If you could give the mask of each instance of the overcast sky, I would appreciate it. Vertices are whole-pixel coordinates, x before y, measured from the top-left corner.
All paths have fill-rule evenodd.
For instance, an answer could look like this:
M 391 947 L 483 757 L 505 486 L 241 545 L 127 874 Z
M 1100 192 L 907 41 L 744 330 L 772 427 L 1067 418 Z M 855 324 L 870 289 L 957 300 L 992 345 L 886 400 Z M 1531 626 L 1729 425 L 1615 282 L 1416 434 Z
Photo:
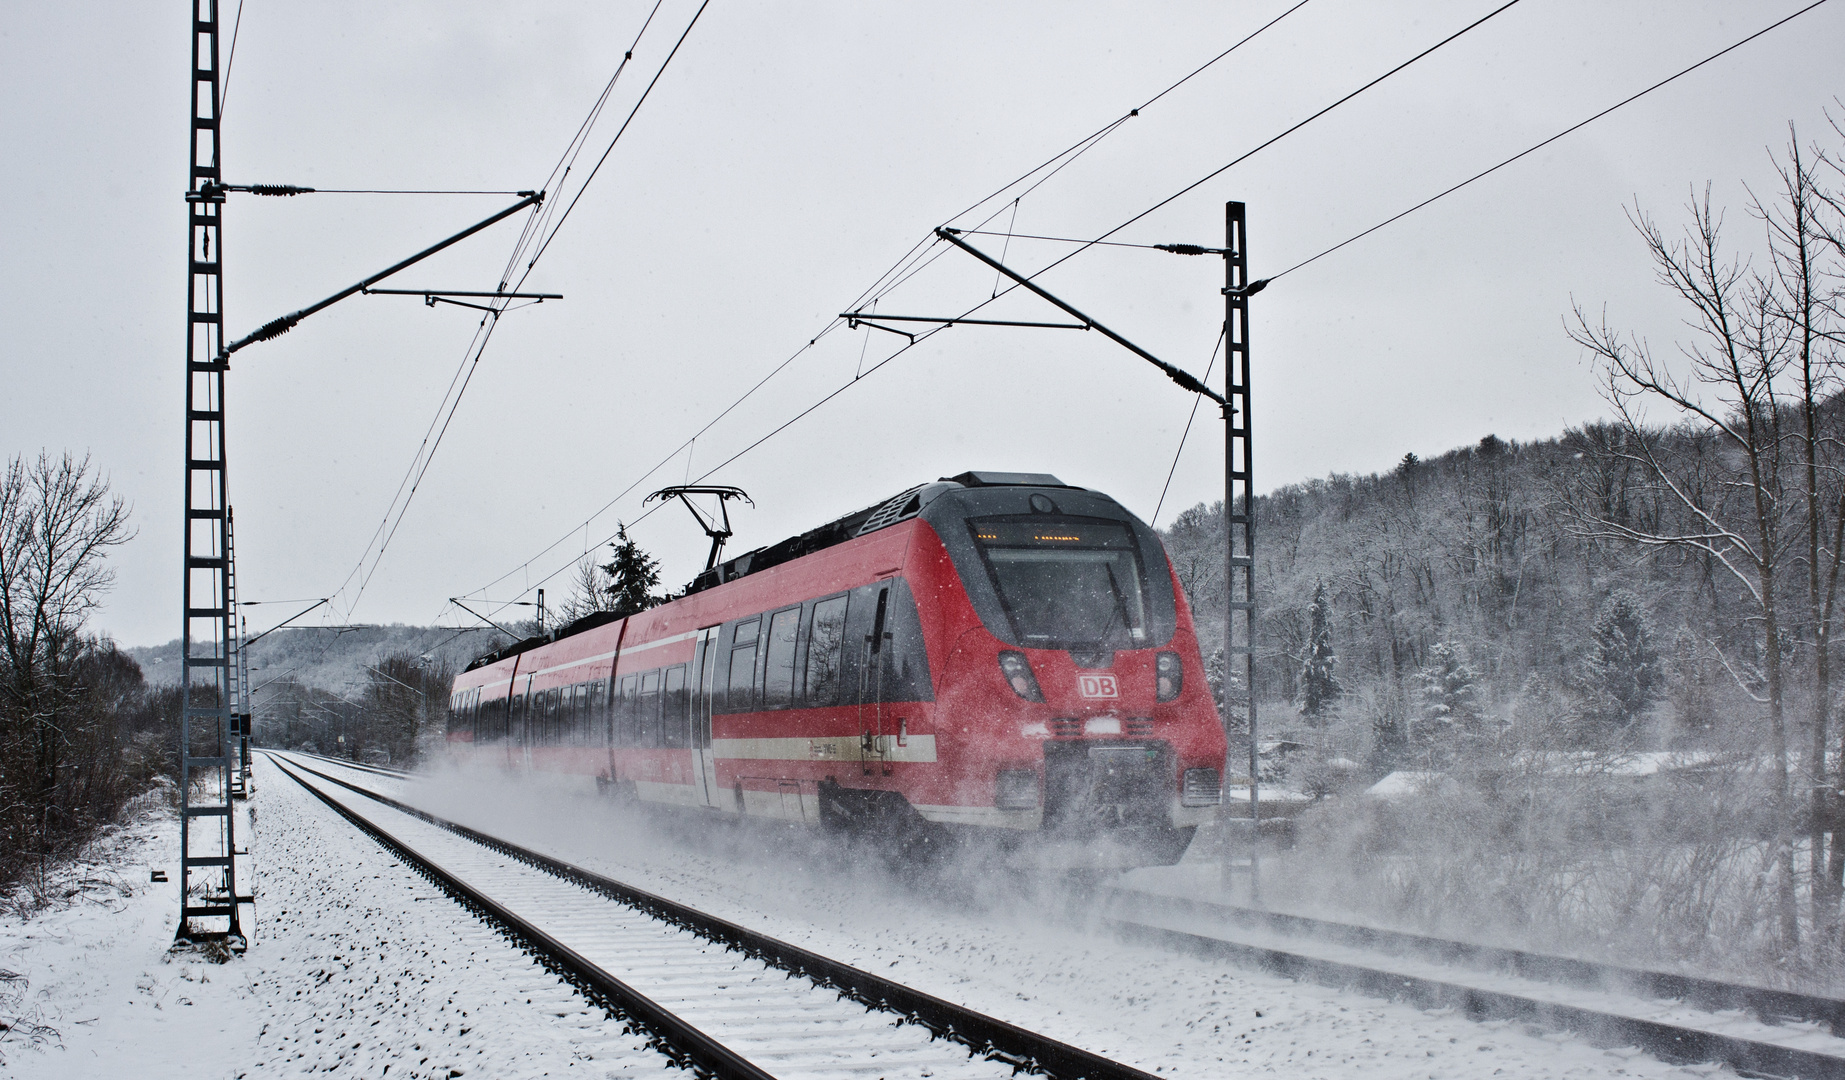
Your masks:
M 227 394 L 240 579 L 254 629 L 340 589 L 330 621 L 466 624 L 448 596 L 515 600 L 642 513 L 641 495 L 704 474 L 903 346 L 896 335 L 838 327 L 802 348 L 935 225 L 1153 96 L 1293 3 L 775 4 L 713 0 L 525 285 L 566 298 L 503 316 L 409 508 L 361 596 L 351 575 L 364 558 L 478 329 L 479 313 L 403 297 L 355 297 L 236 357 Z M 1252 302 L 1259 487 L 1369 470 L 1495 435 L 1530 440 L 1603 415 L 1593 373 L 1561 329 L 1573 300 L 1668 343 L 1680 329 L 1623 214 L 1636 202 L 1676 225 L 1689 190 L 1711 183 L 1739 250 L 1758 245 L 1744 185 L 1764 191 L 1789 122 L 1833 146 L 1845 4 L 1829 4 L 1476 185 L 1285 278 Z M 16 5 L 0 25 L 5 190 L 0 453 L 87 452 L 133 506 L 139 537 L 114 557 L 120 580 L 95 625 L 131 645 L 177 637 L 189 2 Z M 651 9 L 649 3 L 247 2 L 226 97 L 226 179 L 332 188 L 523 189 L 543 184 Z M 1221 243 L 1225 200 L 1247 202 L 1254 276 L 1270 276 L 1800 8 L 1802 3 L 1526 1 L 1118 235 L 1123 241 Z M 1095 333 L 960 327 L 933 336 L 707 479 L 747 489 L 732 553 L 780 539 L 917 483 L 969 469 L 1048 471 L 1152 516 L 1192 400 L 1157 372 Z M 1012 194 L 955 224 L 1088 238 L 1108 230 L 1491 10 L 1495 0 L 1410 4 L 1315 0 L 1133 119 L 1012 207 Z M 510 196 L 317 195 L 284 200 L 233 196 L 225 212 L 227 322 L 236 337 L 361 278 L 515 201 Z M 1042 284 L 1164 359 L 1203 374 L 1222 315 L 1220 260 L 1095 247 L 1042 277 Z M 663 0 L 564 191 L 568 200 L 692 17 L 698 0 Z M 887 313 L 953 315 L 991 296 L 995 275 L 952 251 L 879 301 Z M 501 224 L 387 285 L 490 290 L 518 239 L 522 217 Z M 1160 518 L 1222 492 L 1222 425 L 1202 409 Z M 676 585 L 700 569 L 707 544 L 681 507 L 633 526 Z M 1000 237 L 974 242 L 1034 272 L 1070 246 Z M 650 478 L 642 477 L 762 377 L 793 362 Z M 987 309 L 1000 318 L 1061 321 L 1061 314 L 1016 294 Z M 568 591 L 567 572 L 546 584 L 553 604 Z

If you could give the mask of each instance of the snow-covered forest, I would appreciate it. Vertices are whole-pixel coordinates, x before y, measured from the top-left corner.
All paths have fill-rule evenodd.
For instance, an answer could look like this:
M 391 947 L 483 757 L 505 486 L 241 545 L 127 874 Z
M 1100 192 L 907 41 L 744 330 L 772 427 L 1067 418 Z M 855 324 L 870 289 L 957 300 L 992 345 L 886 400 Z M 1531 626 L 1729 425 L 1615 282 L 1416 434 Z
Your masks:
M 1578 309 L 1568 335 L 1595 364 L 1614 418 L 1522 445 L 1491 436 L 1427 461 L 1408 453 L 1391 472 L 1292 484 L 1258 501 L 1258 700 L 1266 776 L 1318 798 L 1400 770 L 1415 796 L 1383 811 L 1307 814 L 1302 831 L 1345 855 L 1336 891 L 1402 918 L 1483 920 L 1507 931 L 1622 943 L 1658 959 L 1802 969 L 1836 956 L 1841 874 L 1840 731 L 1831 647 L 1845 534 L 1845 390 L 1841 390 L 1841 285 L 1845 283 L 1845 186 L 1835 153 L 1793 141 L 1777 156 L 1782 187 L 1728 212 L 1698 192 L 1679 210 L 1633 209 L 1634 227 L 1685 318 L 1675 341 L 1654 343 Z M 1223 641 L 1222 504 L 1184 511 L 1163 533 L 1211 654 Z M 1378 860 L 1379 844 L 1412 858 Z

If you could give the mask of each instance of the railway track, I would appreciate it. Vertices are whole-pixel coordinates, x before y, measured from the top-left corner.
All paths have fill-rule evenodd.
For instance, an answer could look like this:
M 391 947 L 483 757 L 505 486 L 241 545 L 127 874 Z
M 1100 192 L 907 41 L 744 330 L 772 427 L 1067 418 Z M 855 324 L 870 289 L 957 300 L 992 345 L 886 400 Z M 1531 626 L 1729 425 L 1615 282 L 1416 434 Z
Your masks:
M 1097 889 L 1089 906 L 1100 924 L 1123 938 L 1225 959 L 1235 964 L 1435 1009 L 1453 1009 L 1475 1020 L 1512 1020 L 1576 1034 L 1598 1044 L 1634 1046 L 1672 1063 L 1720 1062 L 1748 1075 L 1845 1080 L 1845 1001 L 1626 967 L 1115 888 Z M 515 852 L 523 849 L 443 821 L 444 828 Z M 389 805 L 405 805 L 337 778 L 334 782 Z M 678 906 L 636 890 L 626 890 L 644 903 Z M 588 873 L 531 852 L 533 858 L 578 874 Z
M 301 751 L 289 751 L 291 756 L 299 758 L 308 758 L 350 769 L 400 779 L 411 776 L 411 771 L 387 766 L 381 766 L 318 754 L 309 753 Z
M 1505 972 L 1521 978 L 1576 986 L 1592 990 L 1614 990 L 1649 998 L 1680 1001 L 1708 1011 L 1743 1010 L 1774 1023 L 1810 1023 L 1824 1025 L 1833 1036 L 1845 1036 L 1845 1000 L 1500 947 L 1218 903 L 1117 889 L 1103 895 L 1105 901 L 1297 937 L 1304 937 L 1401 955 L 1419 956 L 1445 963 Z
M 1477 1020 L 1512 1020 L 1577 1034 L 1603 1045 L 1633 1045 L 1672 1063 L 1720 1062 L 1748 1075 L 1845 1080 L 1845 1001 L 1659 972 L 1121 889 L 1097 891 L 1099 922 L 1125 938 L 1210 955 L 1296 979 L 1360 991 L 1433 1009 L 1454 1009 Z
M 1024 1072 L 1058 1078 L 1153 1080 L 1153 1075 L 1018 1027 L 443 819 L 280 754 L 265 753 L 272 764 L 448 893 L 512 936 L 587 995 L 649 1033 L 658 1050 L 709 1075 L 726 1078 L 889 1076 L 1008 1077 Z

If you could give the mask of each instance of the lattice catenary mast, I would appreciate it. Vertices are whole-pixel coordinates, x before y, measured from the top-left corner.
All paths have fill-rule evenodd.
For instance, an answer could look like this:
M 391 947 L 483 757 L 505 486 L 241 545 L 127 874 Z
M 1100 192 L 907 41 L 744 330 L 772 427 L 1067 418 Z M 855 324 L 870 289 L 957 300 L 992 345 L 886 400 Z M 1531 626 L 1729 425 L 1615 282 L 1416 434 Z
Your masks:
M 239 905 L 250 900 L 236 892 L 232 774 L 237 762 L 233 748 L 235 615 L 230 583 L 230 536 L 224 390 L 228 359 L 219 355 L 223 343 L 221 121 L 218 0 L 192 0 L 190 172 L 186 197 L 189 221 L 185 391 L 180 770 L 181 820 L 180 916 L 177 940 L 220 939 L 241 948 Z

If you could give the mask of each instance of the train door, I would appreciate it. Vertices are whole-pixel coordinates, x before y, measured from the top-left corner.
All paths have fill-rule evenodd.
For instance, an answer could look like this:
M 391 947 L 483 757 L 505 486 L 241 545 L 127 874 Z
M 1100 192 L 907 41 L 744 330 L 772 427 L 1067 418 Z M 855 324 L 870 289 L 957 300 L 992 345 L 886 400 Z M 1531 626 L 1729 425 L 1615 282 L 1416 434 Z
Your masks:
M 883 691 L 886 684 L 885 669 L 890 651 L 887 647 L 891 636 L 887 628 L 891 588 L 888 580 L 875 586 L 875 607 L 871 626 L 864 638 L 859 667 L 857 702 L 860 730 L 860 756 L 865 775 L 885 771 L 889 740 L 885 738 L 886 707 L 883 701 Z
M 716 807 L 719 793 L 712 750 L 712 718 L 714 679 L 720 663 L 718 641 L 721 627 L 710 627 L 700 631 L 695 650 L 691 700 L 692 708 L 690 743 L 696 777 L 695 784 L 701 806 Z

